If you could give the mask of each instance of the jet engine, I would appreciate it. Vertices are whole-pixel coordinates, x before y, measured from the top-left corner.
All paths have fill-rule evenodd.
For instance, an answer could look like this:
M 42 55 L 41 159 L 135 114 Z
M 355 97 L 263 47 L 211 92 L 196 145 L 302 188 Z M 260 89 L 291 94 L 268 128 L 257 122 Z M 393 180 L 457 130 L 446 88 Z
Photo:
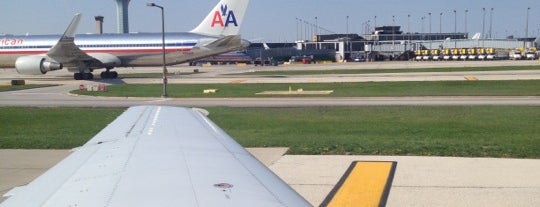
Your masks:
M 39 56 L 36 55 L 32 56 L 24 56 L 17 58 L 16 62 L 15 63 L 15 67 L 17 71 L 19 74 L 32 75 L 39 75 L 44 74 L 49 71 L 58 70 L 62 69 L 63 67 L 62 63 L 58 63 L 46 60 L 47 59 L 43 56 Z

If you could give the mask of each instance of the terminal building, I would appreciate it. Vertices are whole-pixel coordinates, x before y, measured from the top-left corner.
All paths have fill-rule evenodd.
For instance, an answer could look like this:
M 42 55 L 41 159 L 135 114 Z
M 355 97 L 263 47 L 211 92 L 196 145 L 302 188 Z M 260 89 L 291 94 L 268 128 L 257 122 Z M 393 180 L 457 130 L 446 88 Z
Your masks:
M 525 38 L 517 39 L 513 38 L 501 39 L 482 39 L 478 33 L 469 39 L 468 33 L 459 32 L 453 33 L 405 33 L 400 30 L 400 26 L 384 26 L 377 27 L 369 34 L 360 35 L 356 34 L 347 34 L 315 35 L 311 41 L 302 40 L 297 42 L 297 49 L 301 50 L 324 49 L 333 49 L 335 52 L 335 61 L 365 61 L 388 60 L 462 60 L 465 55 L 467 60 L 472 59 L 534 59 L 538 57 L 536 49 L 539 40 L 535 38 Z
M 480 60 L 503 59 L 537 59 L 539 55 L 536 49 L 540 41 L 536 38 L 483 39 L 479 33 L 469 37 L 468 33 L 461 32 L 451 33 L 434 33 L 402 32 L 400 26 L 383 26 L 374 28 L 369 34 L 336 34 L 314 35 L 311 40 L 298 40 L 293 43 L 253 43 L 244 52 L 231 53 L 202 60 L 213 63 L 226 63 L 232 61 L 266 65 L 287 62 L 305 62 L 306 58 L 310 61 L 372 61 L 395 60 Z

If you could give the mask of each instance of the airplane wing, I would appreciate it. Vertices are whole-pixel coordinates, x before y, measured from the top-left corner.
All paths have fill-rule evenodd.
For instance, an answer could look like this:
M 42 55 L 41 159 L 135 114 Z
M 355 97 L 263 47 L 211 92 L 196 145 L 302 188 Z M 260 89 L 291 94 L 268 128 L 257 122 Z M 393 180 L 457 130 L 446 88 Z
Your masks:
M 102 62 L 87 54 L 78 47 L 74 42 L 76 29 L 79 23 L 81 18 L 81 14 L 76 14 L 66 30 L 56 45 L 55 45 L 48 51 L 47 56 L 62 64 L 67 67 L 76 67 L 80 68 L 97 67 L 102 65 Z
M 206 117 L 195 109 L 159 106 L 139 106 L 130 108 L 85 144 L 65 159 L 26 186 L 8 192 L 9 197 L 1 206 L 180 206 L 310 206 L 310 204 Z

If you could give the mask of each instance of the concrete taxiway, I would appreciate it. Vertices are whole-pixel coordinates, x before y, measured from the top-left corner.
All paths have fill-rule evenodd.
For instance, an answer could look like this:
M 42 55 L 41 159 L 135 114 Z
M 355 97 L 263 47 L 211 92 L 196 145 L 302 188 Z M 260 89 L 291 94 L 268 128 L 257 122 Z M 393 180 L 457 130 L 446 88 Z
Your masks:
M 161 78 L 129 78 L 117 80 L 72 81 L 72 74 L 66 71 L 55 71 L 42 76 L 28 76 L 18 75 L 14 69 L 1 69 L 0 74 L 0 84 L 8 84 L 11 79 L 25 79 L 28 84 L 62 84 L 60 86 L 0 93 L 0 106 L 65 107 L 123 107 L 148 104 L 157 105 L 196 106 L 200 107 L 215 106 L 251 107 L 292 106 L 343 106 L 366 105 L 540 105 L 540 97 L 536 96 L 530 97 L 475 97 L 471 96 L 461 97 L 410 97 L 326 98 L 322 97 L 314 98 L 170 98 L 144 98 L 122 97 L 112 98 L 77 96 L 68 93 L 72 90 L 77 90 L 81 84 L 92 86 L 102 83 L 109 84 L 134 83 L 161 83 Z M 293 83 L 391 81 L 440 81 L 444 80 L 465 81 L 465 77 L 473 77 L 479 80 L 540 80 L 540 70 L 455 72 L 390 73 L 372 74 L 299 75 L 283 76 L 253 76 L 248 73 L 255 71 L 308 70 L 387 69 L 412 68 L 467 67 L 533 65 L 540 65 L 540 61 L 473 61 L 469 62 L 382 62 L 314 65 L 297 65 L 274 67 L 265 67 L 249 66 L 243 67 L 229 66 L 195 67 L 184 65 L 169 67 L 169 71 L 174 74 L 186 73 L 198 69 L 201 73 L 189 75 L 171 75 L 168 83 Z M 159 73 L 161 68 L 144 68 L 130 69 L 122 68 L 118 70 L 120 74 L 143 73 Z
M 459 81 L 471 76 L 481 80 L 540 80 L 540 70 L 481 71 L 443 72 L 418 72 L 394 73 L 348 74 L 313 75 L 251 75 L 252 72 L 267 71 L 277 71 L 276 74 L 280 71 L 316 70 L 352 70 L 375 69 L 398 69 L 439 68 L 473 68 L 491 66 L 535 66 L 540 65 L 540 61 L 473 61 L 471 62 L 381 62 L 334 64 L 302 65 L 295 65 L 274 67 L 270 66 L 266 67 L 250 66 L 239 67 L 231 65 L 204 67 L 196 67 L 183 65 L 167 67 L 170 74 L 168 83 L 302 83 L 325 82 L 369 82 L 392 81 L 445 81 L 454 80 Z M 60 82 L 70 85 L 77 85 L 87 82 L 73 80 L 73 74 L 66 71 L 54 71 L 41 76 L 30 76 L 20 75 L 13 69 L 0 69 L 0 84 L 8 84 L 11 79 L 24 79 L 29 83 L 43 83 Z M 161 69 L 154 67 L 134 69 L 124 68 L 115 69 L 121 74 L 148 73 L 161 73 Z M 121 81 L 127 83 L 161 83 L 161 78 L 128 78 Z M 98 80 L 89 82 L 89 84 L 99 82 L 114 84 L 120 82 Z M 192 71 L 197 69 L 200 73 L 188 75 L 180 75 Z
M 397 161 L 397 167 L 386 206 L 540 206 L 540 178 L 540 160 L 520 159 L 464 158 L 442 157 L 386 156 L 328 156 L 283 155 L 287 148 L 253 148 L 248 150 L 310 202 L 317 207 L 326 197 L 353 161 Z M 0 194 L 4 194 L 13 187 L 23 185 L 31 181 L 65 157 L 70 154 L 69 150 L 0 150 Z
M 75 81 L 71 80 L 59 81 L 55 79 L 28 80 L 31 82 L 48 83 L 62 83 L 63 85 L 51 87 L 40 88 L 18 91 L 0 92 L 0 106 L 19 106 L 42 107 L 126 107 L 138 105 L 163 105 L 204 107 L 215 106 L 248 107 L 281 107 L 320 106 L 352 106 L 375 105 L 540 105 L 540 97 L 536 96 L 518 96 L 514 97 L 506 96 L 499 97 L 485 96 L 458 96 L 424 97 L 350 97 L 334 98 L 316 97 L 294 98 L 146 98 L 124 97 L 101 97 L 79 96 L 71 94 L 68 91 L 78 90 L 79 85 L 83 84 L 89 86 L 101 83 L 97 81 Z M 239 78 L 188 78 L 184 79 L 171 79 L 171 82 L 191 82 L 195 81 L 202 83 L 209 80 L 220 81 L 235 81 Z M 159 82 L 159 79 L 126 79 L 125 82 L 133 82 L 144 83 Z M 532 72 L 528 71 L 518 77 L 529 78 L 535 78 L 529 73 L 539 73 L 538 77 L 540 80 L 540 71 L 536 72 Z M 248 82 L 267 81 L 270 78 L 253 78 Z M 316 78 L 337 81 L 339 77 L 320 77 Z M 275 82 L 283 81 L 285 79 L 270 79 Z M 116 84 L 120 81 L 113 81 L 106 84 Z M 291 78 L 295 80 L 304 78 L 305 77 Z M 431 77 L 424 73 L 423 77 Z M 464 78 L 460 74 L 459 78 Z
M 540 159 L 510 159 L 386 156 L 318 156 L 284 155 L 285 149 L 259 149 L 250 151 L 314 205 L 319 205 L 354 160 L 377 161 L 397 161 L 397 168 L 386 206 L 540 206 Z M 0 92 L 0 106 L 65 107 L 125 107 L 137 105 L 167 105 L 203 107 L 212 106 L 257 107 L 337 106 L 388 105 L 525 105 L 540 106 L 540 97 L 393 97 L 345 98 L 173 98 L 143 98 L 121 97 L 113 98 L 78 96 L 68 94 L 72 90 L 77 90 L 80 84 L 98 84 L 104 81 L 74 81 L 70 73 L 58 71 L 52 72 L 43 77 L 30 77 L 17 75 L 13 70 L 0 70 L 0 84 L 6 84 L 12 79 L 24 78 L 29 83 L 46 83 L 63 84 L 58 86 L 20 91 Z M 187 76 L 177 76 L 170 79 L 170 83 L 219 83 L 304 82 L 412 81 L 463 80 L 465 76 L 473 76 L 481 80 L 519 80 L 540 79 L 540 71 L 457 72 L 453 73 L 415 73 L 348 75 L 322 75 L 280 76 L 274 77 L 237 75 L 237 73 L 266 70 L 315 70 L 338 69 L 415 68 L 454 67 L 476 67 L 488 65 L 538 65 L 539 61 L 507 61 L 485 62 L 395 62 L 298 66 L 237 68 L 231 66 L 200 68 L 203 73 Z M 28 182 L 69 154 L 70 151 L 0 150 L 0 193 L 4 193 L 12 187 Z M 106 82 L 108 84 L 127 83 L 160 83 L 160 79 L 126 79 L 118 81 Z M 159 72 L 160 68 L 148 68 L 143 70 L 123 69 L 119 73 Z M 194 67 L 170 67 L 170 71 L 185 72 L 193 71 Z

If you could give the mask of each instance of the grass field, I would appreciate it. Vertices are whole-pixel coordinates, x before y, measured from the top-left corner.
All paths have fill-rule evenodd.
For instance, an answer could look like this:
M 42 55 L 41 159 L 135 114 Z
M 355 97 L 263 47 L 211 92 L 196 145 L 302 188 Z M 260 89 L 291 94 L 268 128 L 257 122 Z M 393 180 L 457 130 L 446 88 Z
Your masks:
M 207 108 L 211 113 L 210 118 L 245 147 L 290 147 L 289 154 L 359 154 L 382 155 L 427 155 L 448 156 L 540 158 L 540 107 L 505 107 L 499 106 L 479 107 L 449 107 L 403 106 L 390 107 L 382 106 L 368 107 L 319 107 L 297 108 L 229 108 L 223 107 Z M 67 149 L 79 146 L 86 142 L 123 111 L 123 109 L 59 108 L 0 108 L 0 148 L 28 148 Z
M 356 69 L 334 70 L 292 70 L 270 71 L 262 71 L 242 73 L 244 75 L 309 75 L 332 74 L 354 74 L 387 73 L 401 73 L 424 72 L 450 72 L 491 71 L 500 71 L 523 70 L 540 70 L 540 66 L 495 66 L 491 67 L 462 67 L 440 68 L 421 68 L 405 69 L 401 68 L 397 69 Z
M 8 91 L 12 91 L 23 90 L 35 88 L 48 87 L 53 86 L 55 85 L 36 85 L 30 84 L 32 85 L 17 85 L 13 86 L 9 85 L 0 85 L 0 92 Z
M 358 154 L 381 155 L 423 155 L 481 157 L 517 157 L 540 158 L 540 107 L 422 107 L 418 106 L 402 107 L 329 107 L 307 108 L 212 108 L 210 117 L 240 143 L 245 147 L 288 146 L 291 154 Z
M 301 88 L 305 90 L 334 90 L 334 93 L 327 95 L 317 95 L 327 97 L 373 97 L 396 96 L 535 96 L 540 95 L 540 81 L 536 80 L 528 81 L 446 81 L 424 82 L 373 82 L 351 83 L 300 83 L 290 84 L 280 83 L 258 84 L 168 84 L 168 93 L 169 97 L 207 97 L 211 98 L 220 97 L 260 97 L 263 95 L 254 95 L 259 92 L 278 90 L 287 91 L 290 87 L 294 90 Z M 128 97 L 160 97 L 162 92 L 162 84 L 123 84 L 117 85 L 109 86 L 107 92 L 72 91 L 72 93 L 86 95 L 105 96 Z M 203 89 L 220 89 L 216 94 L 203 94 Z M 285 96 L 289 97 L 292 95 L 264 95 L 273 97 L 280 96 Z M 307 96 L 305 95 L 295 95 L 298 96 Z
M 101 109 L 79 108 L 14 108 L 9 107 L 5 108 L 0 108 L 0 148 L 47 149 L 70 149 L 84 144 L 88 139 L 92 137 L 120 114 L 124 109 L 99 108 Z

